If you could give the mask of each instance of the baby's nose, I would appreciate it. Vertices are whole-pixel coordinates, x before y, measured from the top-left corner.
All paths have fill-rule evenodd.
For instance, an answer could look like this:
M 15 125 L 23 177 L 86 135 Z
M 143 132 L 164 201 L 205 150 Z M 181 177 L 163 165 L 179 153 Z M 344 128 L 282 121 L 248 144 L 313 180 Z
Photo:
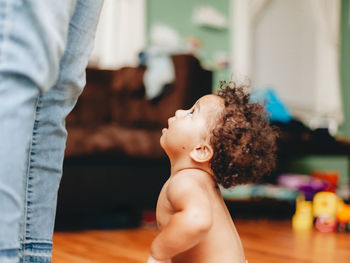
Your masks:
M 179 111 L 178 109 L 175 113 L 176 118 L 177 117 L 181 116 L 184 111 L 184 110 L 179 109 Z

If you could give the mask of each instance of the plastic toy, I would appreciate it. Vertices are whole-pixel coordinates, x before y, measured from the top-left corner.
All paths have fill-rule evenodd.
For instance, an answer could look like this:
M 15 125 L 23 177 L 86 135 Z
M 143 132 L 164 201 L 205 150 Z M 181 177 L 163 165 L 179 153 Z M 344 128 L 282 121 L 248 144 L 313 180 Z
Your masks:
M 338 224 L 337 230 L 341 232 L 350 232 L 350 205 L 347 205 L 343 203 L 337 214 L 337 218 Z
M 336 216 L 339 204 L 339 198 L 334 193 L 330 192 L 319 192 L 314 196 L 313 205 L 313 211 L 314 217 L 326 216 L 332 218 L 336 218 Z
M 306 200 L 311 201 L 316 193 L 321 191 L 325 191 L 329 186 L 329 183 L 322 180 L 318 178 L 314 178 L 310 176 L 306 175 L 296 174 L 283 174 L 278 177 L 278 183 L 283 186 L 287 187 L 291 189 L 301 191 L 304 195 Z
M 313 224 L 312 201 L 305 201 L 305 196 L 300 194 L 297 198 L 296 207 L 296 211 L 292 219 L 292 225 L 293 229 L 298 230 L 309 230 L 312 228 Z
M 312 178 L 319 179 L 325 182 L 327 182 L 328 186 L 327 187 L 324 191 L 335 192 L 338 185 L 339 179 L 339 173 L 338 171 L 324 170 L 316 170 L 311 173 Z
M 315 224 L 316 229 L 322 232 L 331 232 L 335 231 L 337 224 L 336 218 L 339 206 L 339 199 L 334 193 L 330 192 L 319 192 L 314 196 L 313 205 L 313 214 L 316 219 Z

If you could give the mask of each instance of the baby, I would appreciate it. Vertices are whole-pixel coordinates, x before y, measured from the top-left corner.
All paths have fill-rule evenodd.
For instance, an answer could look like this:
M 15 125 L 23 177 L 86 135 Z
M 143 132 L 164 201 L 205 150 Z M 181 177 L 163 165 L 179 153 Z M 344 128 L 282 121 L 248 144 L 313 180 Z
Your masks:
M 244 91 L 246 87 L 237 87 L 233 82 L 227 83 L 222 81 L 218 95 L 211 94 L 200 98 L 190 110 L 179 110 L 168 121 L 168 128 L 163 128 L 160 144 L 170 159 L 171 167 L 171 173 L 170 177 L 161 190 L 158 201 L 156 213 L 157 221 L 160 232 L 153 241 L 148 262 L 169 263 L 246 263 L 243 247 L 229 212 L 220 193 L 219 184 L 226 188 L 239 184 L 255 181 L 272 170 L 275 164 L 276 132 L 270 125 L 262 105 L 258 103 L 249 103 L 250 95 Z

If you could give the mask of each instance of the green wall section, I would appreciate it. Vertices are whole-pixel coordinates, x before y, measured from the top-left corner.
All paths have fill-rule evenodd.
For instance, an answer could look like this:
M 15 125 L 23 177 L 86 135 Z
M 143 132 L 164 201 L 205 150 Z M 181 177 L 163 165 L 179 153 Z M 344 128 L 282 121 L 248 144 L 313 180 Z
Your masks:
M 165 24 L 177 30 L 180 35 L 184 40 L 188 37 L 192 36 L 200 39 L 203 45 L 201 51 L 198 55 L 203 65 L 212 69 L 211 67 L 214 62 L 214 57 L 216 52 L 221 51 L 226 52 L 227 56 L 229 56 L 229 46 L 230 44 L 229 29 L 218 30 L 196 25 L 192 22 L 192 16 L 193 12 L 197 7 L 210 5 L 221 13 L 226 16 L 228 23 L 229 21 L 229 0 L 147 0 L 147 30 L 149 36 L 150 29 L 153 24 Z M 230 74 L 226 70 L 222 70 L 214 72 L 214 83 L 217 83 L 217 79 L 225 78 Z
M 349 138 L 350 138 L 350 16 L 350 0 L 342 0 L 341 15 L 341 48 L 340 52 L 341 70 L 341 82 L 343 101 L 343 105 L 345 120 L 344 124 L 340 127 L 340 134 Z
M 349 157 L 340 155 L 338 156 L 329 156 L 325 155 L 321 156 L 317 155 L 309 155 L 307 156 L 302 156 L 290 159 L 288 165 L 289 172 L 297 173 L 302 174 L 310 174 L 314 170 L 331 170 L 338 171 L 340 178 L 340 184 L 344 185 L 349 183 L 349 168 L 350 166 L 349 161 Z

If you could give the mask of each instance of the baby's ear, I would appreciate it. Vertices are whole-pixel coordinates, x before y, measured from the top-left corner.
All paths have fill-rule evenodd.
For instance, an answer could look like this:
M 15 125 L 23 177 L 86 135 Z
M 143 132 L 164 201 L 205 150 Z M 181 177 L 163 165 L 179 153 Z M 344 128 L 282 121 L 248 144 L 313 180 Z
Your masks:
M 202 163 L 210 161 L 213 155 L 213 151 L 212 147 L 208 144 L 203 144 L 195 147 L 190 153 L 190 157 L 196 162 Z

